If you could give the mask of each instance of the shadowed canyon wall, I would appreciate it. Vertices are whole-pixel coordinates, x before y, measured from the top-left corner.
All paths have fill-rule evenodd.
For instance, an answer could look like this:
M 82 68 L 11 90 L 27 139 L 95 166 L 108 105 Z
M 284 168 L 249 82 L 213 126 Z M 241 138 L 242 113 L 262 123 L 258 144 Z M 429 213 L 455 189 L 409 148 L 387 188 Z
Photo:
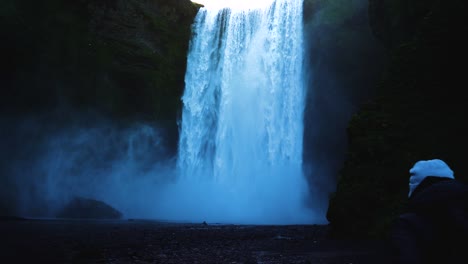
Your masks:
M 328 218 L 336 235 L 345 236 L 364 236 L 381 237 L 386 235 L 393 220 L 401 211 L 407 198 L 409 170 L 417 160 L 440 158 L 447 162 L 454 171 L 455 177 L 467 183 L 468 168 L 465 159 L 467 144 L 465 122 L 467 115 L 466 98 L 463 86 L 465 77 L 463 65 L 466 61 L 466 52 L 467 42 L 463 32 L 466 31 L 463 21 L 466 13 L 466 4 L 462 1 L 426 1 L 418 0 L 404 1 L 382 0 L 369 0 L 369 11 L 371 26 L 375 36 L 384 44 L 389 55 L 384 75 L 378 84 L 375 97 L 367 103 L 361 106 L 359 111 L 352 119 L 348 127 L 349 146 L 345 162 L 341 171 L 336 193 L 332 196 L 328 213 Z
M 373 96 L 377 82 L 381 75 L 385 55 L 382 43 L 375 38 L 370 28 L 368 14 L 368 0 L 362 0 L 353 1 L 343 0 L 327 1 L 323 0 L 305 0 L 304 5 L 304 12 L 307 80 L 308 86 L 305 115 L 304 146 L 304 166 L 312 191 L 317 195 L 311 199 L 319 199 L 322 209 L 327 211 L 329 195 L 336 190 L 338 172 L 344 163 L 347 146 L 347 137 L 346 130 L 349 121 L 361 104 Z

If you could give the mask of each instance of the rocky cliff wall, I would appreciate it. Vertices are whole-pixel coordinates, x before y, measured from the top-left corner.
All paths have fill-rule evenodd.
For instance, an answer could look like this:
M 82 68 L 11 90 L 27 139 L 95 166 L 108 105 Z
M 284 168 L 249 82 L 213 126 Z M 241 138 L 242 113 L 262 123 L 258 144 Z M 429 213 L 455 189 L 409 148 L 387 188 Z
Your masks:
M 61 1 L 55 0 L 42 2 L 27 0 L 16 1 L 6 0 L 0 4 L 0 26 L 2 30 L 2 73 L 3 85 L 0 108 L 3 114 L 18 114 L 42 111 L 49 111 L 65 105 L 80 110 L 91 108 L 116 118 L 136 118 L 174 120 L 180 106 L 180 98 L 183 89 L 188 45 L 191 34 L 191 25 L 199 7 L 188 0 L 97 0 Z
M 408 189 L 409 170 L 417 160 L 439 158 L 445 160 L 454 170 L 456 178 L 466 182 L 468 178 L 468 168 L 465 159 L 467 145 L 465 122 L 467 115 L 465 88 L 465 67 L 467 42 L 464 34 L 466 30 L 463 23 L 466 12 L 466 4 L 462 1 L 419 1 L 369 0 L 369 14 L 373 33 L 386 45 L 389 56 L 383 78 L 377 87 L 377 93 L 373 99 L 363 105 L 348 125 L 348 138 L 349 146 L 345 163 L 341 169 L 337 189 L 330 201 L 328 217 L 335 234 L 342 236 L 368 236 L 381 237 L 387 234 L 393 220 L 401 211 L 407 197 Z

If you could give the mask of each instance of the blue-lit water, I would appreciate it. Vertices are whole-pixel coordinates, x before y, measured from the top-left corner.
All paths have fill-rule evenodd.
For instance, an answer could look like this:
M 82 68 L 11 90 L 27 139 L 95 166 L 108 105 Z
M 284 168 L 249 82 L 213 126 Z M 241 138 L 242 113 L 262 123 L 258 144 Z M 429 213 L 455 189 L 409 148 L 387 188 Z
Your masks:
M 303 114 L 305 101 L 302 8 L 302 0 L 272 0 L 270 4 L 250 9 L 240 8 L 233 9 L 208 6 L 200 10 L 195 21 L 190 46 L 183 99 L 183 109 L 177 166 L 180 177 L 178 183 L 182 196 L 188 194 L 183 200 L 189 211 L 199 212 L 211 221 L 254 223 L 310 223 L 323 221 L 304 206 L 308 191 L 302 168 L 303 134 Z

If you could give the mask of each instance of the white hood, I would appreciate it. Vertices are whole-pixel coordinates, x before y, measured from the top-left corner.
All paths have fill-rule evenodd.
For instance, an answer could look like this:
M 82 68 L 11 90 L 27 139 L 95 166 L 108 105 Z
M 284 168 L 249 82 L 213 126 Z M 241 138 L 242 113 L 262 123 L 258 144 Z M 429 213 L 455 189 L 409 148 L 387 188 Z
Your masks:
M 410 197 L 413 192 L 420 183 L 428 176 L 433 176 L 449 178 L 454 179 L 454 175 L 453 172 L 447 164 L 443 161 L 439 159 L 433 159 L 431 160 L 422 160 L 415 163 L 413 167 L 409 171 L 411 176 L 409 180 L 409 192 L 408 197 Z

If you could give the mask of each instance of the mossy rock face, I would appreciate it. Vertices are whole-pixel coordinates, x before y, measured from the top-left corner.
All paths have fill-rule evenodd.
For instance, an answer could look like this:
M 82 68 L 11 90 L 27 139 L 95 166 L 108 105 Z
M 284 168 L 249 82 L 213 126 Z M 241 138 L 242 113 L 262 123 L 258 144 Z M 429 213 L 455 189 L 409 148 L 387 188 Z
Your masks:
M 385 30 L 380 30 L 376 23 L 386 24 L 384 20 L 406 21 L 405 15 L 413 14 L 407 8 L 422 5 L 422 1 L 408 1 L 407 5 L 391 8 L 385 7 L 388 1 L 370 0 L 371 5 L 382 5 L 381 13 L 374 13 L 377 9 L 370 8 L 373 28 L 383 41 L 388 41 L 387 45 L 390 56 L 384 76 L 378 87 L 378 94 L 374 99 L 363 105 L 348 126 L 349 147 L 346 161 L 340 173 L 340 178 L 336 192 L 331 199 L 327 215 L 336 236 L 347 236 L 384 237 L 388 234 L 392 222 L 404 207 L 408 191 L 409 170 L 417 160 L 439 158 L 444 160 L 453 168 L 456 178 L 468 182 L 468 168 L 464 159 L 468 143 L 466 138 L 467 130 L 464 125 L 467 114 L 466 97 L 457 83 L 462 83 L 464 78 L 463 69 L 458 65 L 466 60 L 466 41 L 459 33 L 463 31 L 462 20 L 466 10 L 460 1 L 450 1 L 440 5 L 441 1 L 427 1 L 418 12 L 419 16 L 410 18 L 416 22 L 404 32 L 400 32 L 402 24 L 396 23 Z M 399 34 L 406 37 L 393 38 Z
M 369 15 L 370 23 L 376 37 L 380 39 L 389 47 L 395 46 L 405 41 L 411 40 L 414 35 L 419 29 L 420 25 L 423 21 L 423 17 L 429 13 L 435 6 L 439 0 L 369 0 Z
M 157 118 L 176 119 L 176 115 L 180 107 L 180 98 L 183 92 L 188 46 L 191 35 L 191 27 L 198 8 L 189 1 L 151 1 L 135 0 L 133 1 L 117 1 L 110 6 L 99 2 L 89 5 L 89 9 L 92 14 L 90 25 L 91 30 L 96 37 L 97 45 L 96 51 L 103 59 L 110 58 L 105 65 L 109 67 L 105 69 L 107 74 L 113 77 L 110 81 L 113 87 L 118 87 L 117 96 L 111 97 L 105 90 L 103 92 L 109 106 L 115 105 L 125 112 L 138 111 L 149 114 Z M 122 104 L 123 108 L 118 106 Z
M 2 62 L 7 70 L 5 76 L 6 93 L 2 95 L 2 110 L 17 113 L 26 113 L 53 108 L 64 104 L 81 109 L 91 108 L 118 118 L 132 118 L 136 116 L 151 119 L 175 120 L 180 107 L 180 99 L 183 89 L 187 55 L 192 23 L 199 7 L 188 0 L 133 0 L 99 1 L 83 0 L 70 3 L 58 0 L 41 3 L 30 0 L 4 0 L 1 5 L 0 21 L 4 39 L 2 45 L 4 54 Z

